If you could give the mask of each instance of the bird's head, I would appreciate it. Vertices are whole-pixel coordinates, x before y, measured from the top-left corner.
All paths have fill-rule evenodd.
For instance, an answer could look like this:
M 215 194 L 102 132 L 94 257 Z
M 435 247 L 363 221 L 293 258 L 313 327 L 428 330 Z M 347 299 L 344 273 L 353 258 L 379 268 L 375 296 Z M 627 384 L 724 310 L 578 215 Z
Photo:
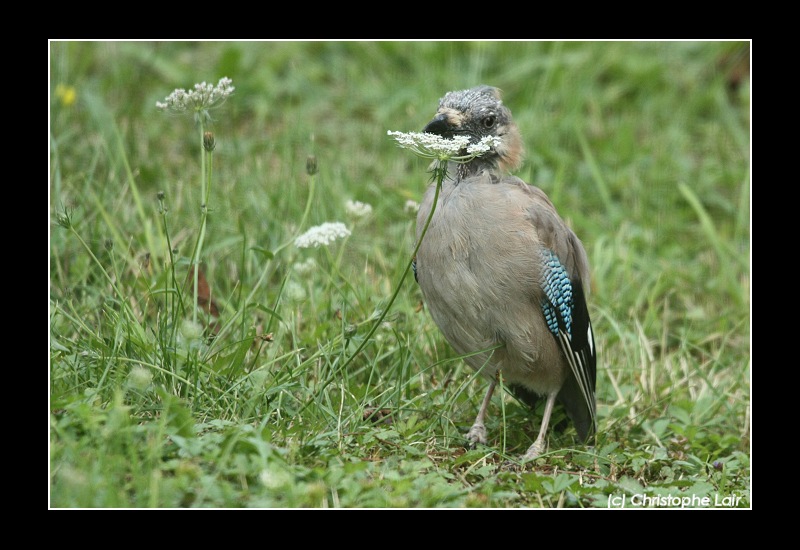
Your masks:
M 487 165 L 493 168 L 510 171 L 518 168 L 522 161 L 524 149 L 518 129 L 512 118 L 510 110 L 502 103 L 500 89 L 485 85 L 481 85 L 470 89 L 450 92 L 440 99 L 436 116 L 424 127 L 423 132 L 436 134 L 449 139 L 457 135 L 468 135 L 471 143 L 476 143 L 486 136 L 496 136 L 501 142 L 493 150 L 471 161 L 469 171 L 476 170 Z

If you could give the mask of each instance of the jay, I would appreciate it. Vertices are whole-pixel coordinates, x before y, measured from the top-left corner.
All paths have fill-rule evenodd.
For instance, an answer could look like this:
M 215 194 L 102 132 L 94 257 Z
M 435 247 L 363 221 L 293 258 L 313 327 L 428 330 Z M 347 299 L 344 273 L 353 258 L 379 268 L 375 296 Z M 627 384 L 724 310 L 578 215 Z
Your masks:
M 428 310 L 449 344 L 489 381 L 488 389 L 467 438 L 471 445 L 487 443 L 485 416 L 500 373 L 509 391 L 533 408 L 540 397 L 546 401 L 538 436 L 521 459 L 532 460 L 545 451 L 546 432 L 555 404 L 559 401 L 572 421 L 581 440 L 586 443 L 596 430 L 596 350 L 586 298 L 589 275 L 587 254 L 580 240 L 561 218 L 545 192 L 508 173 L 520 166 L 524 150 L 520 133 L 497 88 L 483 85 L 466 90 L 452 91 L 440 99 L 437 113 L 422 131 L 450 138 L 465 134 L 473 144 L 488 136 L 499 138 L 491 150 L 465 163 L 450 163 L 439 194 L 435 212 L 416 254 L 414 270 Z M 421 203 L 417 221 L 417 242 L 433 206 L 436 184 L 435 180 L 428 188 Z

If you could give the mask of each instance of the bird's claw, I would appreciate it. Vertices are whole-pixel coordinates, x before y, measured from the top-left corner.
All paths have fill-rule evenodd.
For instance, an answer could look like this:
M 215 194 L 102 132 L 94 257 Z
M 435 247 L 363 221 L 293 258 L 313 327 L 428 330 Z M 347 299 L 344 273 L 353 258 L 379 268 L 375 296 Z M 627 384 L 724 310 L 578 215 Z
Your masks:
M 522 462 L 533 460 L 539 457 L 544 451 L 544 442 L 537 441 L 532 444 L 521 458 Z
M 484 425 L 476 424 L 471 427 L 471 428 L 467 434 L 466 437 L 469 442 L 469 448 L 472 449 L 476 448 L 478 444 L 486 445 L 487 443 L 486 429 Z

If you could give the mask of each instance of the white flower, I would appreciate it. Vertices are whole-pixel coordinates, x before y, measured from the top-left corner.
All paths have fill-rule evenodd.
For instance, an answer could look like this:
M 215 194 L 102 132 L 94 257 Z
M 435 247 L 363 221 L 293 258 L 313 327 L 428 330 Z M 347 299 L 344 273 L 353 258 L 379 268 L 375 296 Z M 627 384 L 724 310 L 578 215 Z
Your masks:
M 470 144 L 467 148 L 467 153 L 471 155 L 479 156 L 489 151 L 494 147 L 498 146 L 501 142 L 500 138 L 493 136 L 484 136 L 478 143 Z
M 316 267 L 316 262 L 313 257 L 308 257 L 305 261 L 301 262 L 297 262 L 293 264 L 293 269 L 300 275 L 307 275 L 313 271 Z
M 345 204 L 345 208 L 348 214 L 356 218 L 360 218 L 364 217 L 368 215 L 372 212 L 372 205 L 365 203 L 359 201 L 347 200 Z
M 183 337 L 190 341 L 197 340 L 201 338 L 203 334 L 203 328 L 200 324 L 187 319 L 182 322 L 180 329 L 180 332 Z
M 152 382 L 153 376 L 149 369 L 139 365 L 135 365 L 130 371 L 127 378 L 127 383 L 129 386 L 138 390 L 145 390 L 150 384 Z
M 295 302 L 303 302 L 306 298 L 306 294 L 305 290 L 301 284 L 295 281 L 290 279 L 286 284 L 284 290 L 285 294 L 290 301 Z
M 264 486 L 268 489 L 279 490 L 284 490 L 291 486 L 293 479 L 290 472 L 289 473 L 286 469 L 272 464 L 270 468 L 266 468 L 260 472 L 259 479 Z
M 177 113 L 190 112 L 199 113 L 220 106 L 232 94 L 235 89 L 230 78 L 222 77 L 216 86 L 205 82 L 195 84 L 193 90 L 175 89 L 170 95 L 166 97 L 164 102 L 156 102 L 156 107 L 161 110 Z
M 405 202 L 404 208 L 404 212 L 410 215 L 414 215 L 418 212 L 420 205 L 415 201 L 410 199 Z
M 393 136 L 400 146 L 407 149 L 424 158 L 436 159 L 442 161 L 450 160 L 457 162 L 467 162 L 489 151 L 500 144 L 501 140 L 494 136 L 485 136 L 477 143 L 471 144 L 469 136 L 461 134 L 448 139 L 436 134 L 411 132 L 407 133 L 392 131 L 388 131 L 386 135 Z
M 321 225 L 312 227 L 304 233 L 295 239 L 295 246 L 299 248 L 319 247 L 321 245 L 326 246 L 337 239 L 349 236 L 351 233 L 343 223 L 337 222 L 326 222 Z
M 411 150 L 425 156 L 433 153 L 433 158 L 437 158 L 441 154 L 453 156 L 469 145 L 469 137 L 465 135 L 459 135 L 455 136 L 451 139 L 447 139 L 437 134 L 412 132 L 408 133 L 388 131 L 387 135 L 393 136 L 400 146 Z

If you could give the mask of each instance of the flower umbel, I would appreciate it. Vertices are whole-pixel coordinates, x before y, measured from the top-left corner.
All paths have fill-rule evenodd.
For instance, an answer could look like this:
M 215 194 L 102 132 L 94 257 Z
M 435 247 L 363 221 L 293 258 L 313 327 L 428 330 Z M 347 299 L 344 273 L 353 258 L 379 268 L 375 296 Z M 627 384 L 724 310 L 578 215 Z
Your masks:
M 359 201 L 347 200 L 345 203 L 345 209 L 348 214 L 349 215 L 356 218 L 360 218 L 368 216 L 372 211 L 372 205 Z
M 293 268 L 295 272 L 302 276 L 308 275 L 314 271 L 317 266 L 316 262 L 313 257 L 308 257 L 305 261 L 301 262 L 297 262 L 293 264 Z
M 404 213 L 411 215 L 416 215 L 419 209 L 420 205 L 415 201 L 408 199 L 404 206 Z
M 176 89 L 166 97 L 164 102 L 156 102 L 156 107 L 161 110 L 176 113 L 192 112 L 198 115 L 202 113 L 207 117 L 209 110 L 219 106 L 235 91 L 230 78 L 222 77 L 216 86 L 203 82 L 194 85 L 194 89 L 187 91 L 183 89 Z
M 448 160 L 461 163 L 467 162 L 488 152 L 502 142 L 497 136 L 484 136 L 479 142 L 471 144 L 469 136 L 463 135 L 457 135 L 450 139 L 445 138 L 436 134 L 425 133 L 388 131 L 387 135 L 392 136 L 397 142 L 399 146 L 410 150 L 420 157 L 444 161 Z
M 351 233 L 343 223 L 337 222 L 326 222 L 321 225 L 312 227 L 304 233 L 295 239 L 295 246 L 299 248 L 308 248 L 313 247 L 326 246 L 339 238 L 348 237 Z

